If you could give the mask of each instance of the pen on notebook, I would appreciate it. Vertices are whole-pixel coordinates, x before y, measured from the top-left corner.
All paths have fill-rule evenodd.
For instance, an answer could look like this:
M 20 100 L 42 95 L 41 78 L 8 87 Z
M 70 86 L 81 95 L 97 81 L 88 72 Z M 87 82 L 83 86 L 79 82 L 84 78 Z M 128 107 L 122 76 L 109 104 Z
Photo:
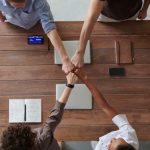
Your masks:
M 26 121 L 26 103 L 24 106 L 24 121 Z

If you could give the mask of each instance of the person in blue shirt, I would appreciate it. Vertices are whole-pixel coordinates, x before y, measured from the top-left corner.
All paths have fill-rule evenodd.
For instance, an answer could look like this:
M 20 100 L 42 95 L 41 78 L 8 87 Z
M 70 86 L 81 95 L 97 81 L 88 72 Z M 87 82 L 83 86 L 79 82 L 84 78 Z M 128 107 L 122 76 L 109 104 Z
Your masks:
M 43 29 L 46 34 L 55 48 L 56 49 L 57 49 L 60 56 L 63 64 L 62 66 L 62 70 L 67 74 L 71 71 L 73 70 L 74 66 L 71 62 L 66 52 L 59 35 L 56 29 L 56 26 L 51 12 L 50 7 L 47 1 L 45 0 L 0 0 L 0 22 L 8 22 L 15 25 L 23 28 L 28 30 L 29 29 L 35 25 L 36 23 L 40 21 Z

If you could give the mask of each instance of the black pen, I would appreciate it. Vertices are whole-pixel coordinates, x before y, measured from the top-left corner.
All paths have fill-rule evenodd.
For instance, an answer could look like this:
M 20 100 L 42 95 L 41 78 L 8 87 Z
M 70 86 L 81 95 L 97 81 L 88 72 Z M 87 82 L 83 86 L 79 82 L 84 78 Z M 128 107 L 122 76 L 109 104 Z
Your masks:
M 24 121 L 26 121 L 26 103 L 24 106 Z

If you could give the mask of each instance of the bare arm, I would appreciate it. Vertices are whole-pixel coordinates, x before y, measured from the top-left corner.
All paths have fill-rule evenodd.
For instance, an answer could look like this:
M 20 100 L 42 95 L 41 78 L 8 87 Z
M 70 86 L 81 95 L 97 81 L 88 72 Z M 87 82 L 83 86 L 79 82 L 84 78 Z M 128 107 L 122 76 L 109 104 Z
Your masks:
M 148 8 L 150 3 L 150 0 L 144 0 L 144 3 L 142 9 L 146 10 L 146 12 Z
M 94 26 L 96 22 L 99 15 L 100 15 L 101 9 L 103 5 L 103 2 L 99 0 L 91 0 L 87 15 L 86 20 L 84 22 L 81 32 L 79 42 L 80 40 L 79 45 L 78 49 L 77 49 L 75 54 L 72 59 L 72 63 L 76 66 L 80 68 L 81 67 L 83 66 L 83 57 L 85 52 L 85 48 L 88 40 L 90 36 Z
M 72 89 L 67 87 L 66 86 L 59 100 L 58 101 L 62 103 L 66 103 L 68 99 Z M 69 73 L 66 77 L 67 79 L 67 84 L 75 85 L 73 84 L 75 84 L 77 80 L 77 76 L 73 73 Z
M 116 110 L 109 105 L 104 97 L 101 93 L 92 82 L 88 78 L 85 73 L 83 69 L 80 69 L 75 72 L 78 77 L 84 82 L 91 92 L 93 96 L 96 101 L 97 105 L 102 108 L 103 111 L 111 118 L 112 118 L 118 114 Z
M 144 3 L 142 8 L 139 13 L 138 18 L 142 20 L 146 18 L 147 16 L 147 12 L 150 2 L 150 0 L 144 0 Z
M 62 42 L 59 35 L 58 34 L 57 30 L 55 29 L 47 33 L 48 38 L 49 38 L 52 44 L 58 52 L 59 54 L 63 64 L 62 69 L 67 75 L 72 69 L 73 71 L 74 66 L 71 62 L 66 52 Z

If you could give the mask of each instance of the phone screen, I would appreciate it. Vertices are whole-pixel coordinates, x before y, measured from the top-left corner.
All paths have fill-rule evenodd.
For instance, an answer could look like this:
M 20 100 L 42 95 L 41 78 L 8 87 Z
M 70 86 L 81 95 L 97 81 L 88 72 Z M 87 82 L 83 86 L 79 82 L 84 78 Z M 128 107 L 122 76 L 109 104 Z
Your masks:
M 31 35 L 29 36 L 28 37 L 28 44 L 32 45 L 37 44 L 44 44 L 44 37 L 40 35 L 33 36 Z

